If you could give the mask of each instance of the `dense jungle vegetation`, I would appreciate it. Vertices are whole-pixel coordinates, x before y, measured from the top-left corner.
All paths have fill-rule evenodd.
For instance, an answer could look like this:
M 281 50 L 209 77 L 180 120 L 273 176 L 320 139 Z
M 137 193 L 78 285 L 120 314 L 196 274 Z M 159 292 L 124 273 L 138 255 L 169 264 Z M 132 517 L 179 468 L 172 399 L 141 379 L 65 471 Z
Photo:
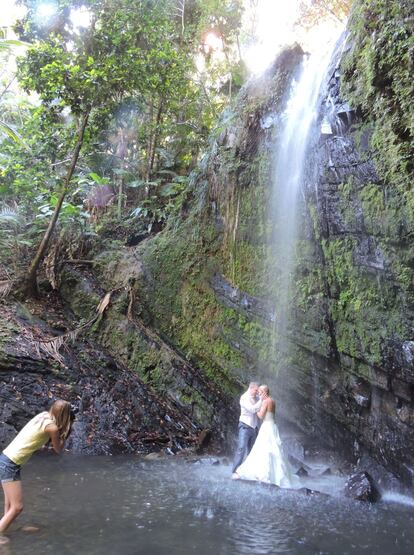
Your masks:
M 159 230 L 184 207 L 189 174 L 201 157 L 211 133 L 220 134 L 219 118 L 248 76 L 240 45 L 254 39 L 255 1 L 225 0 L 58 0 L 52 12 L 41 13 L 36 0 L 22 0 L 18 3 L 26 8 L 25 15 L 15 23 L 14 32 L 19 40 L 10 39 L 10 29 L 2 29 L 0 54 L 2 62 L 0 98 L 1 143 L 0 166 L 0 276 L 2 292 L 19 291 L 26 295 L 36 295 L 38 291 L 37 277 L 43 261 L 47 279 L 55 287 L 53 271 L 57 251 L 68 259 L 82 258 L 82 243 L 88 237 L 104 237 L 122 241 L 128 229 L 136 235 L 153 233 Z M 303 2 L 302 24 L 306 26 L 325 16 L 343 17 L 349 8 L 348 1 Z M 250 19 L 242 25 L 245 7 L 251 10 Z

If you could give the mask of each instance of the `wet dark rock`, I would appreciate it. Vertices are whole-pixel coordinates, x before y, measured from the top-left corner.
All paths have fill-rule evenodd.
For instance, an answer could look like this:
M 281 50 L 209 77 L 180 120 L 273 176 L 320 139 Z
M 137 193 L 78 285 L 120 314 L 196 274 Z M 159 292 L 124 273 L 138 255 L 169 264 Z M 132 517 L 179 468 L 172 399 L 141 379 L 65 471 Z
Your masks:
M 207 465 L 211 465 L 215 466 L 220 465 L 220 460 L 217 458 L 211 457 L 207 457 L 209 458 L 201 458 L 200 460 L 201 464 Z
M 309 474 L 307 470 L 301 466 L 295 473 L 296 475 L 300 477 L 304 477 L 309 476 Z
M 135 235 L 131 235 L 127 238 L 126 243 L 127 246 L 135 246 L 137 245 L 149 237 L 151 235 L 148 233 L 143 233 Z
M 188 461 L 189 463 L 197 465 L 207 465 L 216 466 L 221 464 L 219 459 L 214 457 L 199 457 L 195 458 L 190 458 Z
M 309 474 L 311 473 L 311 467 L 307 464 L 301 459 L 296 458 L 295 456 L 289 453 L 288 456 L 289 461 L 292 467 L 297 470 L 302 468 L 305 471 Z
M 360 406 L 364 408 L 368 408 L 370 405 L 370 398 L 369 396 L 365 396 L 358 393 L 354 393 L 353 396 L 355 400 L 356 403 Z
M 267 322 L 271 322 L 274 320 L 274 316 L 272 312 L 268 301 L 251 296 L 244 292 L 233 286 L 220 274 L 217 273 L 213 276 L 211 284 L 218 300 L 229 308 L 233 308 L 244 314 L 251 319 L 256 319 L 258 318 Z
M 366 472 L 358 472 L 350 477 L 346 483 L 344 492 L 346 496 L 361 501 L 374 502 L 380 500 L 380 494 L 371 476 Z
M 212 437 L 211 430 L 205 429 L 200 432 L 200 433 L 197 440 L 197 449 L 198 451 L 202 451 L 208 447 L 211 441 Z
M 414 385 L 414 374 L 413 370 L 414 366 L 414 341 L 404 341 L 404 342 L 393 339 L 388 339 L 384 346 L 382 355 L 384 363 L 384 368 L 392 375 L 400 379 L 405 383 Z
M 358 459 L 356 467 L 345 469 L 344 467 L 344 475 L 349 476 L 359 471 L 366 472 L 369 474 L 380 491 L 392 490 L 395 491 L 401 491 L 401 489 L 405 489 L 400 480 L 391 472 L 386 470 L 383 465 L 380 465 L 373 457 L 366 453 L 363 453 Z M 408 493 L 407 489 L 406 493 Z

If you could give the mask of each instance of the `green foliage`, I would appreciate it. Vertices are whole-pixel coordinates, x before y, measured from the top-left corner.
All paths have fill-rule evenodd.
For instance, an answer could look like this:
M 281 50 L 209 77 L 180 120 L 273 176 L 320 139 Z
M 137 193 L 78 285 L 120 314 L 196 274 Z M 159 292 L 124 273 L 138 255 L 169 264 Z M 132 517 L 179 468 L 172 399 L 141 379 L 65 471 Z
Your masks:
M 140 202 L 138 206 L 133 209 L 130 214 L 130 219 L 140 219 L 145 225 L 148 232 L 151 232 L 155 224 L 165 224 L 171 218 L 178 215 L 186 194 L 186 188 L 188 180 L 187 176 L 180 176 L 174 175 L 174 172 L 167 172 L 167 176 L 175 180 L 164 182 L 162 174 L 158 180 L 150 182 L 142 181 L 137 181 L 133 182 L 135 187 L 144 187 L 149 190 L 149 194 L 144 197 Z M 165 172 L 160 170 L 159 175 Z
M 21 47 L 30 46 L 22 41 L 10 39 L 6 39 L 6 33 L 0 29 L 0 61 L 5 64 L 0 75 L 0 85 L 1 89 L 0 97 L 3 101 L 3 106 L 0 105 L 0 112 L 1 116 L 0 123 L 0 141 L 2 135 L 7 136 L 23 147 L 30 151 L 29 147 L 25 143 L 14 125 L 6 121 L 5 117 L 10 115 L 3 107 L 5 103 L 4 100 L 8 95 L 8 90 L 13 81 L 13 77 L 11 76 L 7 66 L 10 57 L 18 50 L 16 47 Z
M 29 154 L 24 146 L 8 140 L 2 142 L 2 157 L 0 161 L 1 174 L 0 179 L 0 190 L 5 197 L 10 197 L 21 203 L 27 203 L 28 207 L 33 205 L 33 200 L 38 199 L 38 203 L 43 202 L 44 198 L 53 191 L 61 178 L 60 171 L 63 162 L 67 156 L 71 141 L 72 126 L 68 126 L 59 111 L 42 107 L 28 107 L 23 111 L 24 121 L 19 130 L 25 142 L 30 148 Z
M 380 364 L 383 340 L 395 336 L 403 340 L 409 338 L 409 315 L 413 308 L 414 290 L 412 265 L 413 255 L 411 245 L 414 234 L 413 188 L 414 170 L 412 154 L 414 147 L 414 125 L 412 63 L 414 48 L 412 20 L 412 3 L 408 1 L 358 0 L 354 3 L 350 24 L 351 46 L 342 63 L 343 77 L 342 89 L 344 97 L 350 100 L 363 122 L 353 125 L 353 136 L 364 160 L 373 158 L 379 175 L 378 181 L 357 187 L 353 182 L 344 183 L 341 189 L 341 212 L 347 224 L 358 230 L 361 224 L 373 238 L 384 259 L 384 279 L 379 276 L 376 281 L 366 271 L 356 269 L 352 254 L 358 246 L 335 242 L 329 247 L 331 260 L 334 256 L 336 261 L 331 263 L 331 270 L 335 267 L 339 273 L 345 271 L 342 282 L 337 274 L 329 278 L 335 292 L 334 276 L 337 284 L 338 297 L 332 308 L 336 321 L 338 349 L 375 364 Z M 362 215 L 363 223 L 356 221 L 356 214 Z
M 333 19 L 340 22 L 344 22 L 348 16 L 352 5 L 352 0 L 308 0 L 300 2 L 300 15 L 297 24 L 306 28 L 311 28 L 318 24 L 322 21 L 328 19 Z
M 98 109 L 118 102 L 126 94 L 163 92 L 175 86 L 185 91 L 182 78 L 183 72 L 189 69 L 188 62 L 179 56 L 176 46 L 171 40 L 172 29 L 168 19 L 163 15 L 159 3 L 150 10 L 147 2 L 135 1 L 133 6 L 129 0 L 108 0 L 104 3 L 92 1 L 89 6 L 93 11 L 93 22 L 88 29 L 68 34 L 64 27 L 59 30 L 52 28 L 47 36 L 30 11 L 22 23 L 23 33 L 28 27 L 33 38 L 41 39 L 28 49 L 26 56 L 19 63 L 19 80 L 25 90 L 37 92 L 45 103 L 57 102 L 63 106 L 68 106 L 74 115 L 83 113 L 92 107 Z M 69 24 L 69 12 L 65 9 L 67 2 L 62 0 L 57 4 L 64 21 Z M 70 39 L 72 48 L 67 48 Z
M 225 80 L 236 60 L 234 54 L 241 14 L 241 2 L 232 0 L 203 2 L 195 0 L 186 5 L 183 13 L 177 13 L 177 3 L 172 0 L 147 1 L 137 0 L 71 0 L 58 0 L 55 4 L 56 11 L 49 20 L 39 21 L 36 1 L 22 0 L 28 11 L 15 28 L 20 37 L 30 42 L 25 54 L 17 60 L 19 85 L 27 92 L 37 92 L 42 106 L 27 106 L 13 116 L 7 130 L 10 136 L 23 138 L 17 143 L 4 139 L 0 162 L 0 189 L 6 199 L 15 200 L 28 208 L 29 221 L 41 220 L 53 207 L 77 141 L 79 121 L 91 112 L 69 197 L 63 208 L 64 214 L 83 215 L 83 206 L 100 180 L 113 188 L 118 197 L 118 221 L 123 212 L 139 218 L 150 229 L 176 215 L 184 198 L 188 172 L 193 168 L 226 95 L 218 91 L 217 82 Z M 208 32 L 219 33 L 226 55 L 226 64 L 216 65 L 214 53 L 203 51 L 205 69 L 201 76 L 196 67 L 200 57 L 200 46 Z M 92 19 L 89 27 L 75 28 L 71 21 L 71 12 L 78 7 L 88 8 Z M 31 153 L 23 151 L 26 145 Z
M 183 227 L 176 229 L 170 225 L 143 247 L 142 254 L 147 273 L 146 283 L 140 286 L 140 299 L 145 307 L 152 324 L 164 334 L 185 353 L 186 357 L 196 363 L 213 382 L 225 389 L 231 389 L 233 385 L 233 370 L 241 367 L 242 359 L 239 353 L 229 345 L 226 339 L 225 320 L 221 316 L 224 310 L 217 301 L 209 283 L 215 264 L 212 254 L 217 246 L 218 235 L 198 213 L 193 212 Z
M 359 108 L 365 116 L 365 120 L 374 123 L 370 146 L 376 151 L 376 162 L 381 175 L 399 189 L 401 202 L 408 203 L 405 193 L 412 190 L 414 170 L 412 155 L 414 144 L 414 116 L 412 99 L 414 94 L 414 85 L 412 77 L 412 58 L 414 50 L 414 37 L 412 23 L 412 3 L 408 0 L 391 0 L 387 2 L 380 0 L 358 0 L 355 4 L 351 19 L 352 50 L 345 56 L 343 64 L 344 73 L 343 88 L 344 96 L 351 100 L 355 108 Z
M 20 257 L 27 251 L 27 248 L 32 246 L 32 239 L 25 232 L 25 219 L 21 211 L 17 205 L 11 206 L 4 204 L 0 206 L 0 262 L 4 267 L 8 268 L 15 274 Z

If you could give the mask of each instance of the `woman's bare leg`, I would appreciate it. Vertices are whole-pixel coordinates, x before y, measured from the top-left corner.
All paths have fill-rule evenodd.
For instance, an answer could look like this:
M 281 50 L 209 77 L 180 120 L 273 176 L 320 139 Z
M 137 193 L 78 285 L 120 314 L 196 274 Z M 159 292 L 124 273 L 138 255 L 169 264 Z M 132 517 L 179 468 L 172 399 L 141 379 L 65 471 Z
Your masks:
M 23 497 L 22 486 L 21 481 L 14 481 L 10 482 L 2 483 L 2 485 L 5 497 L 5 505 L 7 498 L 8 505 L 8 509 L 5 513 L 3 517 L 0 521 L 0 533 L 5 532 L 10 525 L 17 517 L 21 513 L 23 509 Z
M 5 490 L 4 492 L 4 515 L 6 514 L 10 507 L 10 504 Z

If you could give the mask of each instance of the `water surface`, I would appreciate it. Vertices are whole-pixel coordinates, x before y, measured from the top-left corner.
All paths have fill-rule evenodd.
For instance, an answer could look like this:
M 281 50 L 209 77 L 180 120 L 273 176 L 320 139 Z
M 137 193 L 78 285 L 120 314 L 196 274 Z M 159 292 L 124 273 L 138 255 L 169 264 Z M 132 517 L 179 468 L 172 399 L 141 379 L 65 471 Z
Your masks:
M 38 455 L 23 468 L 23 484 L 25 495 L 25 510 L 9 534 L 11 542 L 7 550 L 0 550 L 0 555 L 41 555 L 50 553 L 86 555 L 124 554 L 173 555 L 197 554 L 244 555 L 250 554 L 335 555 L 358 554 L 411 555 L 414 551 L 414 508 L 394 503 L 364 504 L 341 498 L 338 493 L 343 484 L 341 478 L 325 477 L 307 484 L 330 491 L 334 496 L 321 498 L 230 480 L 230 467 L 225 465 L 195 464 L 170 458 L 160 461 L 144 462 L 136 457 L 78 457 L 66 455 L 62 457 Z M 28 533 L 21 530 L 22 525 L 39 526 L 39 532 Z

